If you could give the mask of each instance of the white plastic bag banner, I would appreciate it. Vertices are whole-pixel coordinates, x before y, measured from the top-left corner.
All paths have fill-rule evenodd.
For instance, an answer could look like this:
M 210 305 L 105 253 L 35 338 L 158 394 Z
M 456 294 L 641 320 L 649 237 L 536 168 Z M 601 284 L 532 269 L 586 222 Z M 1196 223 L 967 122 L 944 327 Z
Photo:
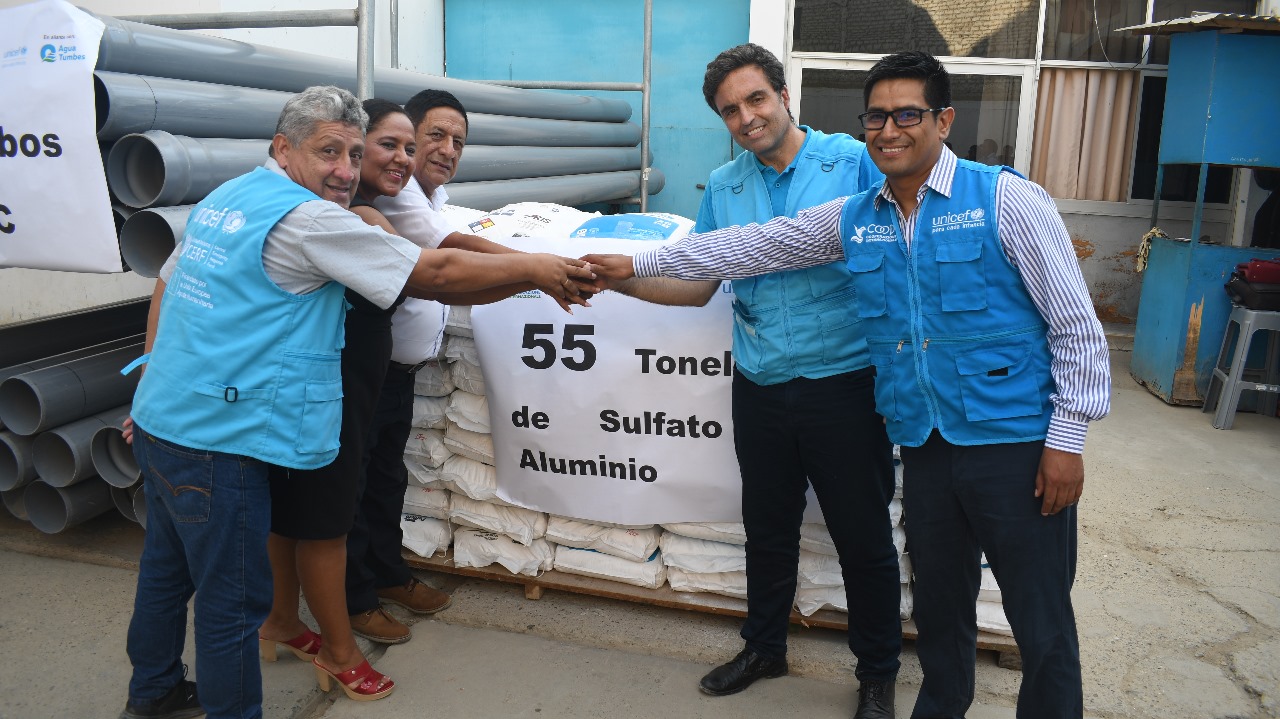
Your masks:
M 472 310 L 472 326 L 485 374 L 498 461 L 500 497 L 556 514 L 630 524 L 689 521 L 740 521 L 740 486 L 730 420 L 731 354 L 731 294 L 720 290 L 705 307 L 660 307 L 607 291 L 592 298 L 592 308 L 576 308 L 570 316 L 536 290 Z M 520 249 L 574 256 L 592 252 L 631 254 L 659 243 L 609 239 L 573 240 L 526 238 L 517 245 Z
M 101 273 L 123 271 L 101 154 L 97 139 L 93 73 L 104 23 L 62 0 L 44 0 L 0 10 L 0 85 L 5 99 L 0 104 L 0 266 Z

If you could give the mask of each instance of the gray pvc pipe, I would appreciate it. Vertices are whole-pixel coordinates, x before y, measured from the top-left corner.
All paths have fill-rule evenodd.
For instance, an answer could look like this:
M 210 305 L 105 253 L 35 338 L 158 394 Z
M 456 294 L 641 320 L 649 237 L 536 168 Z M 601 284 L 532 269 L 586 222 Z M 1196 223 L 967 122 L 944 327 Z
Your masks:
M 5 431 L 0 431 L 0 491 L 11 491 L 25 486 L 37 478 L 33 457 L 34 438 L 20 435 Z
M 25 485 L 15 489 L 4 491 L 0 491 L 0 500 L 6 508 L 12 514 L 17 518 L 24 521 L 28 521 L 28 517 L 25 506 L 25 495 L 27 487 Z
M 44 482 L 56 487 L 65 487 L 98 475 L 92 457 L 91 446 L 94 435 L 100 430 L 113 428 L 118 425 L 128 416 L 129 406 L 123 405 L 43 432 L 35 438 L 33 460 L 36 472 Z
M 123 204 L 115 201 L 112 205 L 113 218 L 117 235 L 118 236 L 125 222 L 136 210 Z
M 150 75 L 159 72 L 181 79 L 228 84 L 251 82 L 254 86 L 293 93 L 312 85 L 336 84 L 356 92 L 355 63 L 325 57 L 124 21 L 104 15 L 97 16 L 106 26 L 100 45 L 97 70 Z M 631 118 L 631 107 L 626 101 L 501 87 L 389 68 L 376 68 L 374 96 L 402 103 L 426 87 L 451 91 L 469 111 L 505 115 L 558 119 L 621 122 Z
M 143 353 L 143 345 L 137 344 L 59 365 L 14 376 L 0 383 L 0 416 L 11 431 L 28 436 L 128 403 L 138 382 L 139 372 L 121 375 L 120 370 Z
M 153 207 L 138 211 L 129 217 L 120 232 L 119 240 L 122 257 L 134 272 L 143 277 L 155 278 L 185 232 L 185 224 L 194 205 L 181 205 L 172 207 Z
M 128 415 L 127 411 L 109 426 L 99 428 L 94 434 L 90 443 L 90 455 L 94 468 L 101 477 L 114 487 L 120 488 L 132 486 L 140 479 L 140 471 L 133 454 L 131 445 L 125 441 L 122 433 L 124 417 Z
M 201 200 L 220 185 L 261 165 L 268 156 L 269 140 L 194 138 L 151 129 L 144 133 L 128 135 L 119 139 L 111 150 L 106 169 L 108 184 L 119 200 L 129 206 L 142 208 L 154 205 L 167 206 L 191 203 Z
M 147 525 L 147 502 L 143 483 L 139 482 L 133 492 L 132 499 L 134 514 L 137 522 L 145 529 Z
M 67 487 L 55 487 L 38 480 L 27 487 L 24 499 L 29 521 L 39 530 L 48 534 L 55 534 L 109 511 L 114 508 L 109 485 L 95 478 Z
M 640 173 L 636 171 L 618 172 L 485 182 L 452 183 L 447 186 L 451 204 L 487 212 L 515 202 L 548 202 L 572 206 L 630 198 L 638 192 L 640 184 Z M 652 169 L 649 183 L 649 192 L 655 195 L 665 185 L 665 177 L 658 169 Z
M 186 136 L 252 139 L 268 139 L 273 137 L 279 114 L 292 93 L 219 84 L 99 71 L 95 73 L 95 84 L 98 136 L 100 140 L 114 140 L 129 134 L 158 130 Z M 641 128 L 632 122 L 605 122 L 549 119 L 499 115 L 468 111 L 468 142 L 472 145 L 584 146 L 636 146 L 641 140 Z
M 563 148 L 470 146 L 466 149 L 454 181 L 459 182 L 485 181 L 596 173 L 640 169 L 640 149 L 632 147 L 567 147 Z
M 137 523 L 138 519 L 134 508 L 133 501 L 134 488 L 132 486 L 126 487 L 120 487 L 112 486 L 110 492 L 113 503 L 117 510 L 129 521 Z
M 94 73 L 97 132 L 98 140 L 114 140 L 126 135 L 155 129 L 188 136 L 251 139 L 265 139 L 273 136 L 278 118 L 291 93 L 219 84 L 101 71 Z
M 35 370 L 67 363 L 74 360 L 129 346 L 137 345 L 143 342 L 145 335 L 137 334 L 130 336 L 59 354 L 14 365 L 0 369 L 0 382 L 16 375 Z

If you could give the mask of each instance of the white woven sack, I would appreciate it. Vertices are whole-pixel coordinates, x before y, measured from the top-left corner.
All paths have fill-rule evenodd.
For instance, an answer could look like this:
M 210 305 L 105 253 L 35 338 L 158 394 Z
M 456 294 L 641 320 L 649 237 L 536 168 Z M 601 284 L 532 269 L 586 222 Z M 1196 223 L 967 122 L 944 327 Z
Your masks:
M 448 521 L 418 514 L 404 513 L 401 518 L 402 545 L 422 557 L 429 557 L 438 552 L 444 552 L 448 547 L 452 538 L 452 526 Z
M 557 546 L 555 550 L 554 569 L 568 573 L 615 581 L 637 586 L 653 589 L 661 586 L 666 581 L 666 568 L 655 550 L 646 561 L 634 561 L 588 549 L 583 549 L 567 546 Z
M 443 444 L 451 453 L 460 455 L 488 465 L 494 465 L 494 450 L 492 437 L 488 434 L 473 432 L 462 428 L 451 421 L 444 435 Z
M 406 488 L 403 503 L 403 512 L 408 514 L 423 515 L 434 518 L 447 520 L 449 511 L 449 493 L 443 489 L 432 489 L 411 485 Z
M 459 389 L 478 395 L 487 395 L 487 390 L 481 367 L 464 360 L 460 359 L 449 364 L 449 372 L 452 383 Z
M 449 335 L 473 338 L 471 319 L 471 305 L 450 305 L 448 309 L 445 325 L 445 333 Z
M 662 534 L 658 544 L 665 564 L 695 573 L 711 573 L 745 571 L 746 567 L 746 554 L 744 546 L 687 537 L 667 531 Z
M 985 553 L 981 554 L 981 572 L 980 589 L 978 597 L 979 601 L 986 601 L 999 603 L 1003 602 L 1000 588 L 986 558 Z
M 900 556 L 905 552 L 906 538 L 905 529 L 901 526 L 895 526 L 892 531 L 892 540 L 895 546 L 898 555 Z
M 480 502 L 455 492 L 451 497 L 450 506 L 450 520 L 461 525 L 504 534 L 526 546 L 531 545 L 534 540 L 544 537 L 547 525 L 547 514 L 519 507 L 501 506 L 488 502 Z
M 810 616 L 822 609 L 828 609 L 847 613 L 847 599 L 844 586 L 817 586 L 798 589 L 796 596 L 795 605 L 798 612 L 805 616 Z
M 746 571 L 714 573 L 690 573 L 678 567 L 667 566 L 667 579 L 673 590 L 678 591 L 715 593 L 742 599 L 746 598 Z
M 539 539 L 526 546 L 498 533 L 459 528 L 454 534 L 453 560 L 456 567 L 483 567 L 498 563 L 512 573 L 535 576 L 552 568 L 554 557 L 552 545 L 544 540 Z
M 903 511 L 901 498 L 893 498 L 889 504 L 890 526 L 897 527 L 902 524 Z
M 435 489 L 446 489 L 445 485 L 440 479 L 437 468 L 429 468 L 412 458 L 406 456 L 402 459 L 408 472 L 409 486 L 417 486 Z
M 900 585 L 900 618 L 904 621 L 910 620 L 913 612 L 913 593 L 910 585 L 905 583 Z
M 641 529 L 627 529 L 607 527 L 551 515 L 548 520 L 546 538 L 555 544 L 582 549 L 588 549 L 632 561 L 646 561 L 658 547 L 661 529 L 655 526 Z
M 412 428 L 406 444 L 404 456 L 408 459 L 420 463 L 428 468 L 434 469 L 439 467 L 452 455 L 452 451 L 445 444 L 446 433 L 437 429 L 430 429 Z
M 1013 637 L 1013 633 L 1009 624 L 1001 603 L 985 601 L 978 601 L 976 605 L 977 625 L 978 629 L 1001 635 Z
M 742 523 L 723 523 L 682 523 L 666 524 L 660 525 L 668 531 L 681 536 L 739 545 L 746 545 L 745 529 Z
M 906 584 L 911 581 L 913 572 L 912 565 L 910 557 L 910 553 L 904 552 L 898 556 L 899 566 L 899 573 L 900 583 Z
M 414 394 L 432 397 L 445 397 L 456 388 L 449 376 L 447 363 L 442 362 L 431 362 L 419 369 L 415 376 Z
M 496 471 L 494 467 L 459 455 L 454 455 L 448 459 L 438 472 L 441 481 L 453 491 L 460 493 L 473 500 L 493 503 L 503 506 L 514 506 L 498 497 L 496 491 Z
M 502 241 L 512 247 L 519 247 L 518 242 L 507 242 L 511 237 L 537 237 L 566 238 L 585 221 L 593 217 L 598 217 L 600 213 L 587 213 L 569 206 L 540 202 L 522 202 L 510 204 L 486 214 L 480 220 L 469 223 L 468 229 L 471 233 L 496 241 Z
M 491 432 L 489 405 L 486 397 L 458 389 L 449 396 L 446 414 L 448 420 L 469 431 L 487 434 Z
M 444 354 L 445 358 L 451 361 L 464 361 L 478 367 L 480 366 L 479 353 L 474 339 L 453 335 L 446 335 Z
M 414 395 L 411 426 L 416 428 L 427 429 L 437 429 L 442 430 L 447 427 L 446 411 L 449 404 L 449 397 L 432 397 L 420 395 Z
M 895 454 L 894 465 L 895 477 L 895 484 L 894 499 L 900 499 L 903 497 L 903 466 L 900 459 L 896 456 L 897 447 L 895 444 Z
M 832 556 L 837 556 L 837 551 L 825 524 L 813 523 L 802 523 L 800 530 L 800 538 L 799 545 L 802 550 Z
M 798 586 L 802 588 L 833 587 L 844 586 L 841 566 L 837 557 L 801 549 L 799 553 L 798 576 Z

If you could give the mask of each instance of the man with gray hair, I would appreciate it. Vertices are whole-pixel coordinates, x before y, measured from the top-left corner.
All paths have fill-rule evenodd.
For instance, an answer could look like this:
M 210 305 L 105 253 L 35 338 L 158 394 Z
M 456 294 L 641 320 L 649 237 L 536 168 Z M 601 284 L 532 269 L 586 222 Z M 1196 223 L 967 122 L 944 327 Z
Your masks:
M 563 301 L 585 304 L 573 279 L 593 277 L 582 262 L 548 255 L 487 255 L 454 250 L 425 250 L 367 224 L 346 210 L 359 177 L 366 114 L 351 93 L 335 87 L 311 87 L 289 101 L 282 112 L 266 166 L 223 184 L 192 210 L 182 241 L 162 271 L 151 302 L 145 356 L 129 367 L 149 362 L 134 399 L 130 438 L 143 475 L 149 515 L 127 648 L 133 668 L 124 718 L 261 717 L 262 687 L 255 637 L 273 599 L 266 536 L 281 512 L 295 523 L 332 521 L 342 490 L 316 486 L 294 506 L 272 508 L 268 471 L 317 468 L 332 462 L 338 451 L 342 388 L 339 370 L 347 287 L 385 309 L 402 293 L 431 299 L 438 292 L 469 291 L 525 281 Z M 195 595 L 197 684 L 186 680 L 182 661 L 187 603 Z M 344 686 L 378 681 L 364 665 L 328 667 Z

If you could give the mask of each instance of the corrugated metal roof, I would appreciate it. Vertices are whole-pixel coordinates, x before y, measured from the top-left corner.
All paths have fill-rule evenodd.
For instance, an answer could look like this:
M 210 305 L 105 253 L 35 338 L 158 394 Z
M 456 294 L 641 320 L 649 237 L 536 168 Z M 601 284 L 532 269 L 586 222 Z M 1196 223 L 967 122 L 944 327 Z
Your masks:
M 1189 17 L 1149 23 L 1122 28 L 1118 31 L 1127 31 L 1134 35 L 1163 34 L 1218 29 L 1272 33 L 1280 33 L 1280 16 L 1262 16 L 1226 13 L 1198 12 Z

